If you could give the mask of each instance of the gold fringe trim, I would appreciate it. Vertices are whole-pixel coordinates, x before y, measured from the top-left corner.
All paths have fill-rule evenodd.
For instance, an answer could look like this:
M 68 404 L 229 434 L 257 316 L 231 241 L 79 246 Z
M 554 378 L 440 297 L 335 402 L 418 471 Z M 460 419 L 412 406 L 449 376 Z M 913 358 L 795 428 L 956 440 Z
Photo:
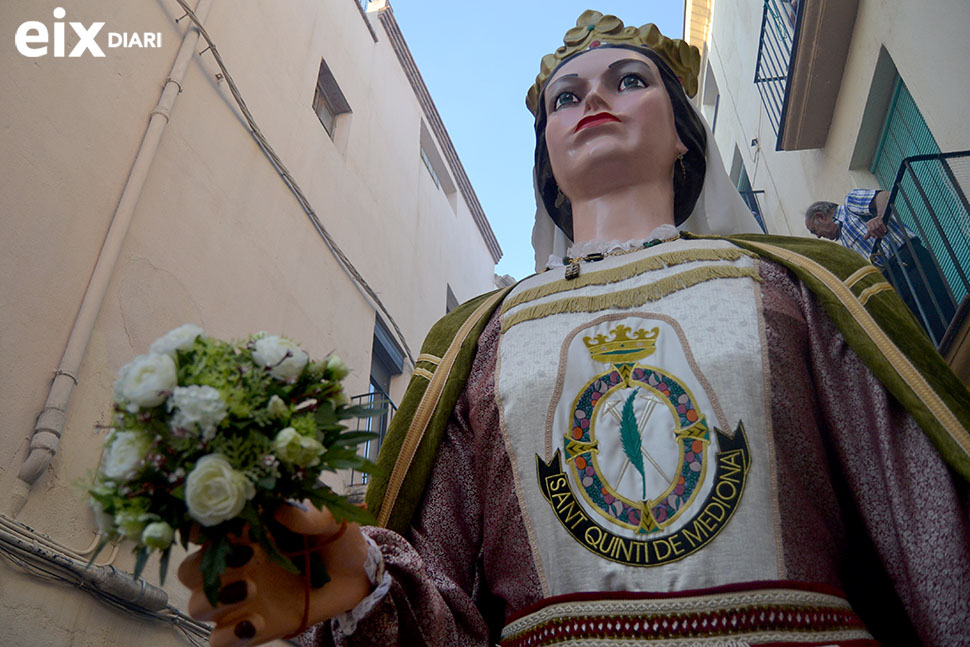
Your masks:
M 864 277 L 872 273 L 881 273 L 879 269 L 872 265 L 862 267 L 845 279 L 844 283 L 847 287 L 851 288 Z
M 417 376 L 422 377 L 430 381 L 434 375 L 430 371 L 420 368 L 415 368 L 413 371 L 413 375 Z
M 604 285 L 614 283 L 628 279 L 648 271 L 654 271 L 680 264 L 699 261 L 736 261 L 744 256 L 758 257 L 752 252 L 735 247 L 728 248 L 704 248 L 673 251 L 659 254 L 617 267 L 583 274 L 571 281 L 558 281 L 524 290 L 505 302 L 502 309 L 503 315 L 511 309 L 520 304 L 554 294 L 591 285 Z
M 761 278 L 756 267 L 738 267 L 721 265 L 701 267 L 679 273 L 646 285 L 613 293 L 593 296 L 567 298 L 522 309 L 502 321 L 502 333 L 506 332 L 517 324 L 557 314 L 583 312 L 596 312 L 610 307 L 624 309 L 635 307 L 650 301 L 655 301 L 680 290 L 714 279 L 751 278 L 760 282 Z
M 864 306 L 871 297 L 881 292 L 894 289 L 888 282 L 880 282 L 865 289 L 858 295 L 859 302 Z
M 441 358 L 427 353 L 422 353 L 417 356 L 415 362 L 427 362 L 432 364 L 436 366 L 440 364 Z

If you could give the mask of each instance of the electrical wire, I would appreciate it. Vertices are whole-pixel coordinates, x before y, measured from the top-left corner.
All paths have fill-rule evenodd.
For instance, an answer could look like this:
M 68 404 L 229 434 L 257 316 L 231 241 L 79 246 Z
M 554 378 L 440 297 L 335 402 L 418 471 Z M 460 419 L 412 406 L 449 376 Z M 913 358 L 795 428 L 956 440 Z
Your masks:
M 90 594 L 105 605 L 124 612 L 141 620 L 160 622 L 173 626 L 194 647 L 206 647 L 211 630 L 208 626 L 193 619 L 171 605 L 158 610 L 151 610 L 92 585 L 91 581 L 82 574 L 88 569 L 83 563 L 61 553 L 53 553 L 38 545 L 28 546 L 23 544 L 34 540 L 21 532 L 20 542 L 13 541 L 8 533 L 0 531 L 0 555 L 22 571 L 47 582 L 67 584 Z
M 19 521 L 4 514 L 0 513 L 0 527 L 20 535 L 29 537 L 31 541 L 41 544 L 52 550 L 81 561 L 86 561 L 91 555 L 100 543 L 103 534 L 97 532 L 88 547 L 80 551 L 66 547 L 47 535 Z M 98 566 L 111 564 L 117 555 L 120 544 L 116 542 L 112 543 L 111 552 L 106 561 L 94 563 Z
M 412 366 L 416 363 L 403 333 L 395 320 L 376 293 L 337 244 L 320 220 L 305 194 L 275 151 L 268 142 L 255 121 L 212 39 L 184 0 L 174 0 L 179 4 L 207 44 L 206 51 L 211 52 L 236 103 L 245 118 L 252 135 L 293 193 L 308 216 L 312 224 L 341 265 L 384 315 L 394 329 Z

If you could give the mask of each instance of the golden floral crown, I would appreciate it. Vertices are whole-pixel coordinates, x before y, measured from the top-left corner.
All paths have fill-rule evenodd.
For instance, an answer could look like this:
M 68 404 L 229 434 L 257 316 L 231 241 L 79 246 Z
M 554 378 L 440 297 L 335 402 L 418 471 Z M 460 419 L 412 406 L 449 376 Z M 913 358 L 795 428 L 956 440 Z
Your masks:
M 680 80 L 687 95 L 693 97 L 697 91 L 701 57 L 698 48 L 680 39 L 666 38 L 652 22 L 639 27 L 626 26 L 615 16 L 588 10 L 580 15 L 575 26 L 566 32 L 563 45 L 553 53 L 545 55 L 541 62 L 540 71 L 533 86 L 529 88 L 525 103 L 533 116 L 537 114 L 538 102 L 542 87 L 559 64 L 574 53 L 605 44 L 622 44 L 648 48 L 656 52 L 669 66 Z

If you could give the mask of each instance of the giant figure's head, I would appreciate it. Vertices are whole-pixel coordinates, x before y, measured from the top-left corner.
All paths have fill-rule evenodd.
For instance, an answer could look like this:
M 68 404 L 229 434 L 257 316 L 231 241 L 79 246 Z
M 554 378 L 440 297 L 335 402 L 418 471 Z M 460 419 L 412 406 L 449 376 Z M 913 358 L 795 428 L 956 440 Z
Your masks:
M 571 240 L 574 234 L 569 196 L 588 189 L 591 181 L 601 190 L 610 190 L 612 181 L 619 183 L 633 175 L 659 174 L 673 182 L 675 224 L 681 224 L 691 214 L 703 186 L 706 169 L 706 136 L 704 126 L 685 94 L 684 86 L 696 91 L 699 52 L 685 43 L 664 38 L 652 23 L 638 28 L 626 27 L 616 18 L 587 10 L 577 21 L 577 26 L 566 33 L 565 45 L 543 59 L 542 69 L 526 100 L 535 117 L 536 146 L 535 167 L 538 196 L 555 223 Z M 682 82 L 667 63 L 671 60 L 687 80 Z

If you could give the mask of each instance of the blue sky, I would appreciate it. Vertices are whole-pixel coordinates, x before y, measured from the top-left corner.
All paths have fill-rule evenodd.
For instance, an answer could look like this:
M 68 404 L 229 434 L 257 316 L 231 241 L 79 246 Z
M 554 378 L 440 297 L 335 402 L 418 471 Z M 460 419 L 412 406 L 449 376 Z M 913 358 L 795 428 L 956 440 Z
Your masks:
M 521 278 L 534 271 L 531 235 L 535 204 L 531 178 L 534 143 L 533 119 L 523 103 L 526 92 L 535 79 L 542 56 L 558 47 L 566 30 L 575 25 L 576 18 L 587 8 L 618 16 L 627 25 L 656 24 L 665 35 L 675 39 L 683 36 L 683 0 L 600 1 L 597 5 L 569 0 L 550 2 L 467 1 L 446 3 L 423 0 L 391 0 L 393 11 L 505 255 L 495 271 Z

